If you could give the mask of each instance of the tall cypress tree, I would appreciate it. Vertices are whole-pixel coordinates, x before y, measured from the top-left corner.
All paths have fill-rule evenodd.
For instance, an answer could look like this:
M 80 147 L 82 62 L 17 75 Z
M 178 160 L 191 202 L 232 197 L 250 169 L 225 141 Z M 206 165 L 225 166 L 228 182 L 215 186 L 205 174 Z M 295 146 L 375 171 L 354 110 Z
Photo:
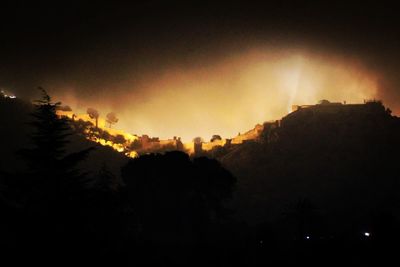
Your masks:
M 54 103 L 51 98 L 43 88 L 39 88 L 42 94 L 42 98 L 35 101 L 35 109 L 32 115 L 34 120 L 31 124 L 35 130 L 31 137 L 33 147 L 22 151 L 24 157 L 28 164 L 30 174 L 34 176 L 34 183 L 44 182 L 51 177 L 57 177 L 59 182 L 67 178 L 72 181 L 84 177 L 78 170 L 77 166 L 88 154 L 92 148 L 69 154 L 66 154 L 66 146 L 69 142 L 68 137 L 73 133 L 67 119 L 58 117 L 56 111 L 61 104 L 60 102 Z
M 22 150 L 21 153 L 28 165 L 28 172 L 25 178 L 27 193 L 26 206 L 27 218 L 30 224 L 29 228 L 34 227 L 35 229 L 28 230 L 29 234 L 33 234 L 36 240 L 38 234 L 44 240 L 48 238 L 47 243 L 61 242 L 68 244 L 65 239 L 72 235 L 79 226 L 81 216 L 79 211 L 83 206 L 85 174 L 80 172 L 77 165 L 84 159 L 93 148 L 86 149 L 75 153 L 67 154 L 66 147 L 68 143 L 68 137 L 73 133 L 67 119 L 58 117 L 56 111 L 61 104 L 60 102 L 54 103 L 51 98 L 44 89 L 39 88 L 42 94 L 42 98 L 34 103 L 35 109 L 32 114 L 33 118 L 32 124 L 34 131 L 31 137 L 32 144 L 32 148 Z

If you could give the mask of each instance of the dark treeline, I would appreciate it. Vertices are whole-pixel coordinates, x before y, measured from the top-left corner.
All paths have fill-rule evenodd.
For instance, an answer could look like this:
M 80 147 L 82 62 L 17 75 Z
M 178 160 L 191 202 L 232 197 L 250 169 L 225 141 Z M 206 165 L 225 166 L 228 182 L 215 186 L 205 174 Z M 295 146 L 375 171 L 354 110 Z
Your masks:
M 57 117 L 55 112 L 61 103 L 53 103 L 46 92 L 42 91 L 44 97 L 26 110 L 32 117 L 21 115 L 21 121 L 30 121 L 31 132 L 19 128 L 15 135 L 29 135 L 30 144 L 16 152 L 23 165 L 9 169 L 3 162 L 0 166 L 0 254 L 21 257 L 32 255 L 41 258 L 56 256 L 60 259 L 86 257 L 92 261 L 100 261 L 110 257 L 116 260 L 129 259 L 133 265 L 150 264 L 182 266 L 191 265 L 245 265 L 312 264 L 323 265 L 380 263 L 394 259 L 398 248 L 399 208 L 398 158 L 400 129 L 400 121 L 379 103 L 373 103 L 358 110 L 342 110 L 332 113 L 310 109 L 291 114 L 282 120 L 282 126 L 273 129 L 266 127 L 259 142 L 251 142 L 218 153 L 218 160 L 204 157 L 191 158 L 186 154 L 178 151 L 161 154 L 148 154 L 135 159 L 121 161 L 119 173 L 110 169 L 108 162 L 120 156 L 115 150 L 97 157 L 102 164 L 85 168 L 81 165 L 100 149 L 94 142 L 91 146 L 74 145 L 72 152 L 69 147 L 80 130 L 67 119 Z M 1 120 L 12 122 L 7 113 L 17 111 L 22 104 L 9 99 L 0 99 Z M 1 161 L 9 163 L 10 150 L 2 149 Z
M 95 259 L 110 256 L 128 256 L 136 263 L 186 264 L 190 263 L 205 264 L 226 258 L 226 241 L 232 238 L 228 232 L 231 227 L 230 213 L 223 203 L 231 197 L 236 182 L 234 177 L 215 160 L 204 158 L 191 159 L 187 154 L 180 152 L 171 152 L 164 154 L 152 154 L 131 160 L 122 167 L 120 179 L 104 165 L 97 173 L 86 173 L 79 168 L 79 164 L 93 151 L 93 147 L 69 153 L 66 148 L 70 136 L 75 134 L 68 120 L 57 116 L 56 111 L 61 103 L 54 103 L 43 89 L 43 98 L 35 103 L 30 124 L 34 130 L 30 137 L 31 145 L 27 148 L 18 150 L 18 154 L 26 164 L 26 169 L 12 172 L 1 171 L 1 190 L 0 194 L 1 216 L 1 254 L 32 255 L 45 257 L 54 256 L 72 257 L 93 255 Z

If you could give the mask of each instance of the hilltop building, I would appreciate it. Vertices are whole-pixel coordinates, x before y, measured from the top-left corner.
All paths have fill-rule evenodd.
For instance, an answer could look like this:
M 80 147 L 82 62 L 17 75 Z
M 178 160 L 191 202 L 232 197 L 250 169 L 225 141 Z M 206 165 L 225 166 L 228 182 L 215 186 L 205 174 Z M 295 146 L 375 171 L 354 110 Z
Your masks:
M 325 114 L 348 113 L 365 113 L 386 112 L 385 108 L 381 101 L 373 100 L 364 100 L 364 103 L 356 104 L 346 104 L 346 102 L 341 103 L 339 102 L 330 102 L 327 100 L 321 100 L 318 104 L 314 105 L 294 105 L 292 108 L 293 111 L 283 118 L 282 119 L 282 124 L 285 124 L 291 121 L 296 117 L 304 115 Z

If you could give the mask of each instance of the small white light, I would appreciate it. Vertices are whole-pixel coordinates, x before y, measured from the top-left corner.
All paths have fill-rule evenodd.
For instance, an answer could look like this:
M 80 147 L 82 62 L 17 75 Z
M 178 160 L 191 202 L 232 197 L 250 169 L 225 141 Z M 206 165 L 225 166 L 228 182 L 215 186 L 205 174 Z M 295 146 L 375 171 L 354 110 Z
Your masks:
M 364 235 L 364 236 L 369 237 L 370 237 L 370 233 L 369 232 L 365 232 Z
M 310 238 L 310 236 L 306 236 L 306 239 L 309 240 Z

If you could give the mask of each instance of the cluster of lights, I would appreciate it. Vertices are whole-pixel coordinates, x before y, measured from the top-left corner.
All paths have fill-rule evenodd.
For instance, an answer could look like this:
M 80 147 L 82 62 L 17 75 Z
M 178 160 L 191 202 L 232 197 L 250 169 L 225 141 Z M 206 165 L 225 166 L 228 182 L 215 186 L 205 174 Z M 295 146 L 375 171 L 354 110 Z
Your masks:
M 1 93 L 1 94 L 4 98 L 8 98 L 15 99 L 16 97 L 16 96 L 12 94 L 8 94 L 3 90 L 0 91 Z

